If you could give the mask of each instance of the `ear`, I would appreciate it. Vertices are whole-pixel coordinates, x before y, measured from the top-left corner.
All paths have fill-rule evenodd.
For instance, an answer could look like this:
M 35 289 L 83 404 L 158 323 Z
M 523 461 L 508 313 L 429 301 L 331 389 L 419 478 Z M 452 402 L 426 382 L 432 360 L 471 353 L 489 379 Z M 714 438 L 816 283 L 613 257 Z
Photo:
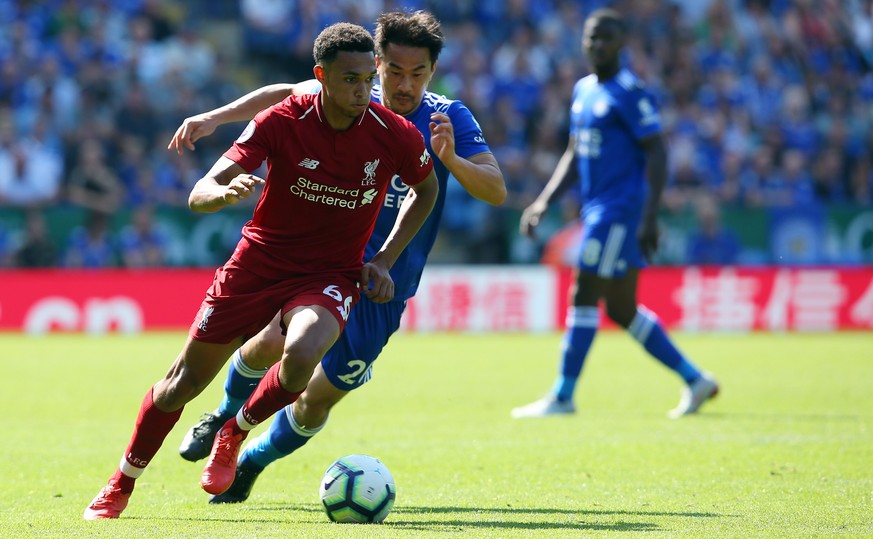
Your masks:
M 323 66 L 319 65 L 315 65 L 313 68 L 313 72 L 315 79 L 322 83 L 324 82 L 324 78 L 325 74 Z
M 380 57 L 379 55 L 375 55 L 375 64 L 378 70 L 382 62 Z

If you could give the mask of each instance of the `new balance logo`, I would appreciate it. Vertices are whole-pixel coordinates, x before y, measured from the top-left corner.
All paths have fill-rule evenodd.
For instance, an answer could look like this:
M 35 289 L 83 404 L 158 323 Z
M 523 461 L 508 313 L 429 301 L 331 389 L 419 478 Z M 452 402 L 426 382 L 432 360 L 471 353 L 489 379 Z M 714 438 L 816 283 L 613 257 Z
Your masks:
M 309 158 L 305 158 L 297 165 L 311 170 L 315 170 L 318 165 L 320 164 L 319 161 Z

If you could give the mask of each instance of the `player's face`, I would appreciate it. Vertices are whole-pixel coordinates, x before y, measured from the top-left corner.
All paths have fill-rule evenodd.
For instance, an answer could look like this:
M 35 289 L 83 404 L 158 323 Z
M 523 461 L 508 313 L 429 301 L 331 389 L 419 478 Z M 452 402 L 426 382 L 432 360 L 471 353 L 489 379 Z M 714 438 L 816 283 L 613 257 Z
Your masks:
M 613 69 L 619 64 L 619 54 L 624 42 L 624 37 L 619 27 L 613 22 L 600 19 L 588 19 L 585 23 L 582 40 L 582 47 L 591 64 L 594 71 L 601 71 Z
M 431 63 L 429 49 L 422 47 L 414 47 L 390 43 L 377 59 L 378 72 L 383 94 L 382 101 L 385 106 L 397 114 L 406 115 L 416 110 L 422 101 L 425 92 L 434 72 L 436 65 Z
M 376 74 L 374 53 L 341 51 L 334 60 L 323 66 L 316 66 L 314 71 L 317 79 L 322 83 L 324 109 L 330 123 L 334 125 L 333 118 L 352 120 L 360 116 L 369 105 L 370 99 L 370 92 L 374 83 Z

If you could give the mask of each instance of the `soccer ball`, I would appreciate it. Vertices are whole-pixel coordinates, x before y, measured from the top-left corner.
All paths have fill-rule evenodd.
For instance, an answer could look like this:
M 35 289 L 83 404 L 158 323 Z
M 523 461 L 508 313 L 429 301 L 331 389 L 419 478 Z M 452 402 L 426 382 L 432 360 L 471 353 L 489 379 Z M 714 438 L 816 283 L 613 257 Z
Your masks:
M 383 521 L 393 507 L 396 494 L 396 488 L 393 477 L 385 465 L 378 459 L 367 455 L 353 454 L 338 459 L 327 469 L 320 486 L 320 496 L 327 515 L 333 522 L 356 523 L 377 523 Z

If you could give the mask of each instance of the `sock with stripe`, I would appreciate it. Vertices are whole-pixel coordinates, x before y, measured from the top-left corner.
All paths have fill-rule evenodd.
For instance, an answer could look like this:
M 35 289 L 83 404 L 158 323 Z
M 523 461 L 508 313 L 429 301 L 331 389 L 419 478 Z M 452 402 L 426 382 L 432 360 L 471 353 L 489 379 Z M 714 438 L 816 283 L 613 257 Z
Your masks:
M 248 366 L 242 357 L 241 348 L 236 350 L 228 368 L 224 389 L 224 397 L 217 410 L 225 422 L 236 414 L 252 393 L 266 373 L 268 369 L 255 369 Z
M 172 412 L 164 412 L 156 407 L 153 400 L 153 388 L 150 388 L 143 399 L 136 421 L 133 433 L 128 446 L 121 460 L 119 468 L 110 480 L 117 482 L 122 492 L 132 492 L 135 480 L 141 476 L 148 464 L 158 451 L 166 437 L 181 415 L 184 407 Z
M 565 330 L 561 353 L 560 370 L 553 387 L 552 392 L 558 400 L 566 401 L 571 400 L 586 357 L 597 331 L 599 323 L 599 312 L 597 306 L 571 306 L 568 310 Z
M 274 365 L 269 369 L 252 394 L 236 415 L 232 425 L 236 434 L 246 433 L 268 418 L 274 413 L 293 403 L 303 391 L 289 392 L 282 387 L 279 378 L 279 373 L 281 362 Z
M 289 455 L 304 445 L 316 434 L 322 430 L 326 422 L 319 426 L 312 428 L 300 426 L 293 416 L 293 405 L 289 405 L 275 415 L 268 431 L 261 434 L 248 445 L 240 458 L 240 466 L 258 472 L 262 471 L 270 464 L 283 457 Z
M 679 374 L 686 383 L 690 384 L 701 377 L 701 373 L 675 346 L 666 333 L 656 314 L 640 305 L 634 318 L 628 328 L 628 332 L 644 347 L 647 352 L 667 367 Z

